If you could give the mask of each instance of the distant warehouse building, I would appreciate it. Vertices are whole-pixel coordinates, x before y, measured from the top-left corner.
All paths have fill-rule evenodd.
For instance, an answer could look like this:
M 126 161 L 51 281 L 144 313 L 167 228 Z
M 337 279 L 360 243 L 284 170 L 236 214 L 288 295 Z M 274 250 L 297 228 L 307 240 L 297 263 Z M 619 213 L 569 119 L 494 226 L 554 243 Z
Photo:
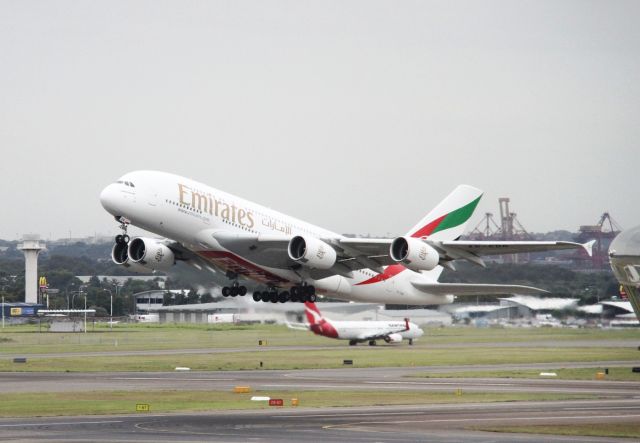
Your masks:
M 451 314 L 456 321 L 467 321 L 478 320 L 494 322 L 517 320 L 529 320 L 548 316 L 555 311 L 560 311 L 568 309 L 576 309 L 577 305 L 578 299 L 566 298 L 541 298 L 529 296 L 518 296 L 520 295 L 507 298 L 500 298 L 499 304 L 455 304 L 443 306 L 441 309 Z
M 157 314 L 159 323 L 189 323 L 250 322 L 273 323 L 283 324 L 287 322 L 301 323 L 306 321 L 303 303 L 258 303 L 246 298 L 236 298 L 213 303 L 191 304 L 149 307 L 149 315 Z M 446 325 L 451 324 L 451 316 L 434 310 L 420 309 L 405 311 L 385 310 L 381 305 L 362 303 L 339 303 L 321 302 L 319 305 L 324 316 L 334 320 L 383 320 L 409 317 L 414 323 L 421 325 L 431 324 L 440 325 Z
M 527 318 L 534 317 L 541 314 L 550 314 L 555 311 L 572 310 L 576 310 L 578 306 L 578 299 L 570 298 L 545 298 L 530 296 L 517 295 L 509 298 L 500 298 L 500 306 L 504 307 L 515 308 L 514 310 L 510 310 L 509 314 L 514 318 L 520 317 Z

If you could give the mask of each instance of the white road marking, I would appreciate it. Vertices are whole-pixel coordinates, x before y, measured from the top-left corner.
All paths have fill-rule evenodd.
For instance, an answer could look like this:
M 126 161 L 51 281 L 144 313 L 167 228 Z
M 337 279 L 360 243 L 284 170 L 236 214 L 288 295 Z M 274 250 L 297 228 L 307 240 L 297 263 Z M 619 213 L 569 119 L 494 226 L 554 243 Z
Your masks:
M 70 425 L 93 424 L 100 424 L 121 423 L 124 421 L 120 420 L 112 420 L 110 421 L 94 421 L 72 422 L 63 422 L 57 423 L 47 422 L 37 423 L 15 424 L 0 424 L 0 427 L 26 427 L 49 426 L 63 426 Z
M 635 405 L 637 406 L 613 406 L 591 407 L 578 407 L 566 408 L 562 408 L 562 410 L 598 410 L 602 411 L 604 408 L 604 410 L 625 409 L 640 409 L 640 405 Z
M 588 420 L 598 419 L 629 418 L 640 417 L 640 415 L 636 414 L 631 415 L 625 414 L 619 415 L 598 415 L 576 416 L 555 416 L 533 417 L 526 416 L 522 417 L 500 417 L 478 418 L 467 418 L 445 419 L 412 420 L 398 421 L 378 421 L 374 424 L 396 424 L 419 423 L 458 422 L 498 421 L 513 420 L 519 420 L 530 421 L 566 419 L 577 420 L 583 419 Z M 339 427 L 344 425 L 336 424 L 338 425 L 328 425 L 325 427 Z M 368 423 L 355 423 L 355 425 Z
M 469 383 L 469 381 L 459 382 L 416 382 L 394 381 L 366 381 L 363 383 L 372 384 L 392 384 L 415 385 L 455 385 L 453 386 L 461 385 L 470 384 L 474 386 L 481 384 L 481 386 L 509 386 L 513 387 L 515 385 L 511 383 L 489 383 L 473 382 Z
M 324 388 L 345 389 L 347 388 L 352 389 L 360 389 L 364 387 L 357 385 L 319 385 L 313 384 L 315 385 L 309 385 L 306 387 L 315 388 Z M 300 387 L 300 384 L 269 384 L 253 383 L 259 385 L 263 387 L 279 388 L 292 387 Z
M 236 379 L 230 378 L 187 378 L 177 377 L 179 378 L 171 377 L 113 377 L 112 380 L 159 380 L 182 381 L 233 381 Z
M 394 415 L 396 416 L 405 415 L 413 415 L 423 413 L 421 410 L 416 412 L 383 412 L 361 413 L 350 413 L 346 412 L 341 414 L 311 414 L 289 415 L 274 415 L 273 418 L 304 418 L 311 417 L 315 418 L 322 417 L 334 417 L 343 418 L 346 416 L 350 417 L 367 416 L 382 416 L 382 417 Z

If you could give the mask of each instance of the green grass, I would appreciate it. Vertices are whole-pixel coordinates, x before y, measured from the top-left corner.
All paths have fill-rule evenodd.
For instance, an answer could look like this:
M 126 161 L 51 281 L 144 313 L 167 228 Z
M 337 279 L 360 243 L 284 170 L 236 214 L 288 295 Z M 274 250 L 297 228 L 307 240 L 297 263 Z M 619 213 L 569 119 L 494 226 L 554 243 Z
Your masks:
M 20 354 L 123 350 L 154 350 L 188 348 L 219 348 L 256 346 L 259 340 L 267 340 L 270 346 L 303 346 L 346 347 L 346 342 L 316 336 L 308 332 L 290 330 L 284 326 L 272 325 L 215 325 L 183 324 L 116 324 L 111 331 L 105 323 L 89 324 L 88 333 L 47 333 L 44 325 L 40 333 L 38 324 L 9 326 L 0 331 L 0 354 Z M 552 328 L 493 328 L 447 327 L 426 329 L 426 335 L 416 344 L 417 348 L 427 348 L 432 345 L 497 343 L 515 343 L 525 341 L 620 340 L 639 340 L 640 331 L 628 329 L 616 330 Z
M 187 324 L 177 325 L 123 324 L 114 325 L 113 332 L 105 325 L 96 325 L 94 330 L 90 324 L 87 333 L 58 333 L 38 332 L 38 325 L 26 325 L 8 327 L 0 333 L 0 341 L 4 341 L 0 349 L 0 354 L 19 354 L 78 352 L 84 352 L 181 349 L 221 348 L 257 346 L 259 340 L 267 340 L 268 344 L 274 346 L 287 346 L 304 345 L 341 346 L 343 342 L 331 340 L 301 331 L 290 330 L 284 326 L 266 325 L 193 325 Z
M 27 363 L 15 363 L 10 359 L 0 359 L 0 371 L 171 371 L 177 366 L 185 366 L 201 371 L 259 369 L 261 361 L 264 369 L 310 369 L 343 367 L 343 359 L 353 359 L 354 367 L 421 366 L 495 364 L 552 363 L 573 362 L 592 362 L 612 360 L 632 360 L 638 358 L 637 351 L 621 348 L 483 348 L 479 346 L 468 348 L 439 349 L 431 350 L 405 346 L 380 346 L 372 349 L 368 347 L 341 347 L 329 349 L 286 351 L 282 350 L 269 350 L 268 346 L 257 350 L 255 348 L 230 353 L 155 355 L 102 356 L 94 357 L 27 358 Z
M 640 438 L 640 423 L 599 423 L 595 424 L 548 425 L 499 427 L 479 428 L 473 428 L 477 430 L 496 432 L 519 433 L 549 434 L 560 435 L 583 436 L 614 437 Z
M 581 368 L 539 369 L 498 371 L 451 371 L 444 373 L 427 373 L 413 374 L 412 377 L 425 378 L 513 378 L 546 379 L 581 380 L 596 380 L 596 372 L 604 372 L 604 367 L 600 368 Z M 605 375 L 604 380 L 617 381 L 640 381 L 640 373 L 635 373 L 631 371 L 631 367 L 614 367 L 609 369 L 609 374 Z M 555 377 L 548 377 L 540 376 L 540 372 L 553 372 L 558 375 Z
M 265 325 L 119 324 L 110 331 L 106 324 L 96 324 L 95 332 L 81 333 L 39 333 L 36 325 L 9 326 L 0 332 L 0 354 L 25 356 L 29 361 L 25 364 L 15 364 L 8 358 L 0 359 L 0 371 L 161 371 L 172 370 L 177 366 L 187 366 L 195 370 L 229 370 L 258 369 L 262 361 L 264 369 L 280 369 L 333 368 L 342 367 L 342 359 L 354 359 L 354 365 L 360 367 L 495 364 L 557 363 L 559 368 L 563 362 L 594 362 L 612 360 L 637 360 L 640 353 L 632 347 L 615 347 L 597 346 L 597 340 L 638 339 L 638 331 L 623 330 L 573 329 L 547 328 L 531 329 L 478 328 L 458 327 L 428 329 L 425 337 L 414 346 L 381 344 L 374 348 L 365 345 L 350 347 L 346 342 L 317 336 L 305 331 L 291 330 L 283 326 Z M 52 358 L 29 357 L 37 353 L 53 353 L 199 349 L 214 349 L 222 351 L 229 348 L 244 348 L 241 352 L 193 354 L 112 356 L 84 357 L 65 356 Z M 569 343 L 577 339 L 596 340 L 594 347 L 547 347 L 544 342 L 562 340 Z M 537 347 L 498 346 L 503 342 L 526 341 L 541 341 Z M 290 352 L 272 348 L 310 345 L 318 349 Z M 258 340 L 265 340 L 269 345 L 258 348 Z M 443 345 L 434 349 L 433 344 Z
M 481 328 L 458 326 L 427 329 L 424 339 L 434 344 L 443 344 L 464 342 L 469 343 L 504 342 L 541 341 L 550 340 L 548 341 L 595 340 L 640 340 L 640 332 L 637 328 L 617 329 L 585 328 L 574 329 L 545 327 L 539 328 L 513 328 L 495 327 Z
M 158 412 L 201 411 L 231 409 L 263 409 L 269 407 L 263 402 L 249 401 L 252 395 L 267 396 L 284 399 L 286 407 L 291 407 L 291 398 L 298 398 L 300 407 L 378 406 L 416 404 L 522 401 L 548 401 L 574 399 L 590 399 L 595 397 L 587 395 L 544 393 L 463 393 L 457 396 L 455 391 L 430 393 L 414 392 L 344 391 L 258 391 L 247 394 L 237 394 L 226 391 L 175 391 L 168 390 L 139 392 L 125 391 L 106 391 L 49 393 L 45 392 L 33 393 L 0 394 L 0 417 L 124 414 L 136 412 L 136 404 L 149 404 L 151 413 Z

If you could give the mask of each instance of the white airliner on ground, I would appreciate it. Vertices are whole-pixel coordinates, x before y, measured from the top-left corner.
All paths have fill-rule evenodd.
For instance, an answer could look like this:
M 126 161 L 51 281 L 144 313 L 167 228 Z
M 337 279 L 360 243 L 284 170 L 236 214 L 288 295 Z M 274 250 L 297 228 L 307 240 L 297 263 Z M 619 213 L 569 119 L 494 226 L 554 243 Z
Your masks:
M 381 339 L 388 343 L 397 343 L 406 338 L 411 346 L 414 340 L 422 336 L 424 332 L 420 327 L 406 319 L 402 321 L 336 321 L 324 317 L 315 303 L 311 302 L 305 302 L 305 311 L 308 324 L 301 326 L 288 324 L 289 328 L 310 330 L 317 335 L 344 340 L 349 340 L 349 344 L 353 346 L 360 342 L 367 342 L 371 346 L 375 345 L 377 340 Z
M 457 241 L 483 194 L 479 189 L 465 185 L 459 186 L 403 236 L 394 239 L 348 238 L 181 176 L 155 171 L 134 171 L 126 174 L 103 190 L 99 198 L 103 206 L 121 225 L 124 234 L 117 236 L 112 252 L 114 262 L 135 270 L 152 270 L 167 271 L 178 261 L 184 261 L 205 272 L 227 275 L 229 284 L 222 289 L 225 296 L 245 295 L 248 289 L 242 283 L 247 280 L 259 283 L 261 288 L 253 293 L 254 300 L 275 302 L 298 301 L 314 301 L 316 291 L 332 297 L 363 302 L 433 305 L 451 303 L 456 295 L 501 294 L 533 294 L 546 292 L 536 288 L 512 285 L 439 283 L 438 278 L 445 266 L 454 270 L 452 261 L 464 259 L 484 267 L 481 255 L 539 251 L 554 249 L 584 248 L 591 254 L 591 242 L 583 245 L 569 242 L 505 242 Z M 159 239 L 141 237 L 129 239 L 127 228 L 129 223 L 164 237 Z

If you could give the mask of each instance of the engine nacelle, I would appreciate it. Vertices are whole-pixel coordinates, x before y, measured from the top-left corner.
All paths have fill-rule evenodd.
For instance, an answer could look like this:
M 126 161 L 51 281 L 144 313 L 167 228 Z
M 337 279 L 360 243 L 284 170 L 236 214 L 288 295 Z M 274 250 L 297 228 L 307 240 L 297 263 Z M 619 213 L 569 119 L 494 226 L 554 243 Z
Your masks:
M 309 237 L 295 236 L 290 241 L 288 247 L 288 254 L 291 259 L 308 267 L 318 269 L 329 269 L 335 265 L 337 257 L 336 251 L 328 244 L 314 237 Z
M 390 343 L 396 343 L 401 342 L 403 338 L 401 334 L 397 333 L 393 333 L 384 337 L 385 342 Z
M 133 262 L 129 259 L 128 250 L 128 244 L 124 243 L 116 243 L 112 249 L 111 258 L 112 256 L 112 261 L 116 264 L 126 267 L 127 269 L 137 273 L 149 273 L 153 270 L 138 263 Z
M 165 245 L 154 239 L 139 237 L 131 240 L 128 245 L 128 254 L 130 261 L 144 266 L 153 270 L 166 271 L 172 267 L 175 263 L 175 255 L 172 250 Z
M 390 257 L 395 261 L 404 265 L 408 268 L 415 271 L 428 271 L 434 269 L 438 264 L 440 259 L 439 254 L 433 247 L 419 239 L 411 237 L 398 237 L 392 243 L 390 249 Z

